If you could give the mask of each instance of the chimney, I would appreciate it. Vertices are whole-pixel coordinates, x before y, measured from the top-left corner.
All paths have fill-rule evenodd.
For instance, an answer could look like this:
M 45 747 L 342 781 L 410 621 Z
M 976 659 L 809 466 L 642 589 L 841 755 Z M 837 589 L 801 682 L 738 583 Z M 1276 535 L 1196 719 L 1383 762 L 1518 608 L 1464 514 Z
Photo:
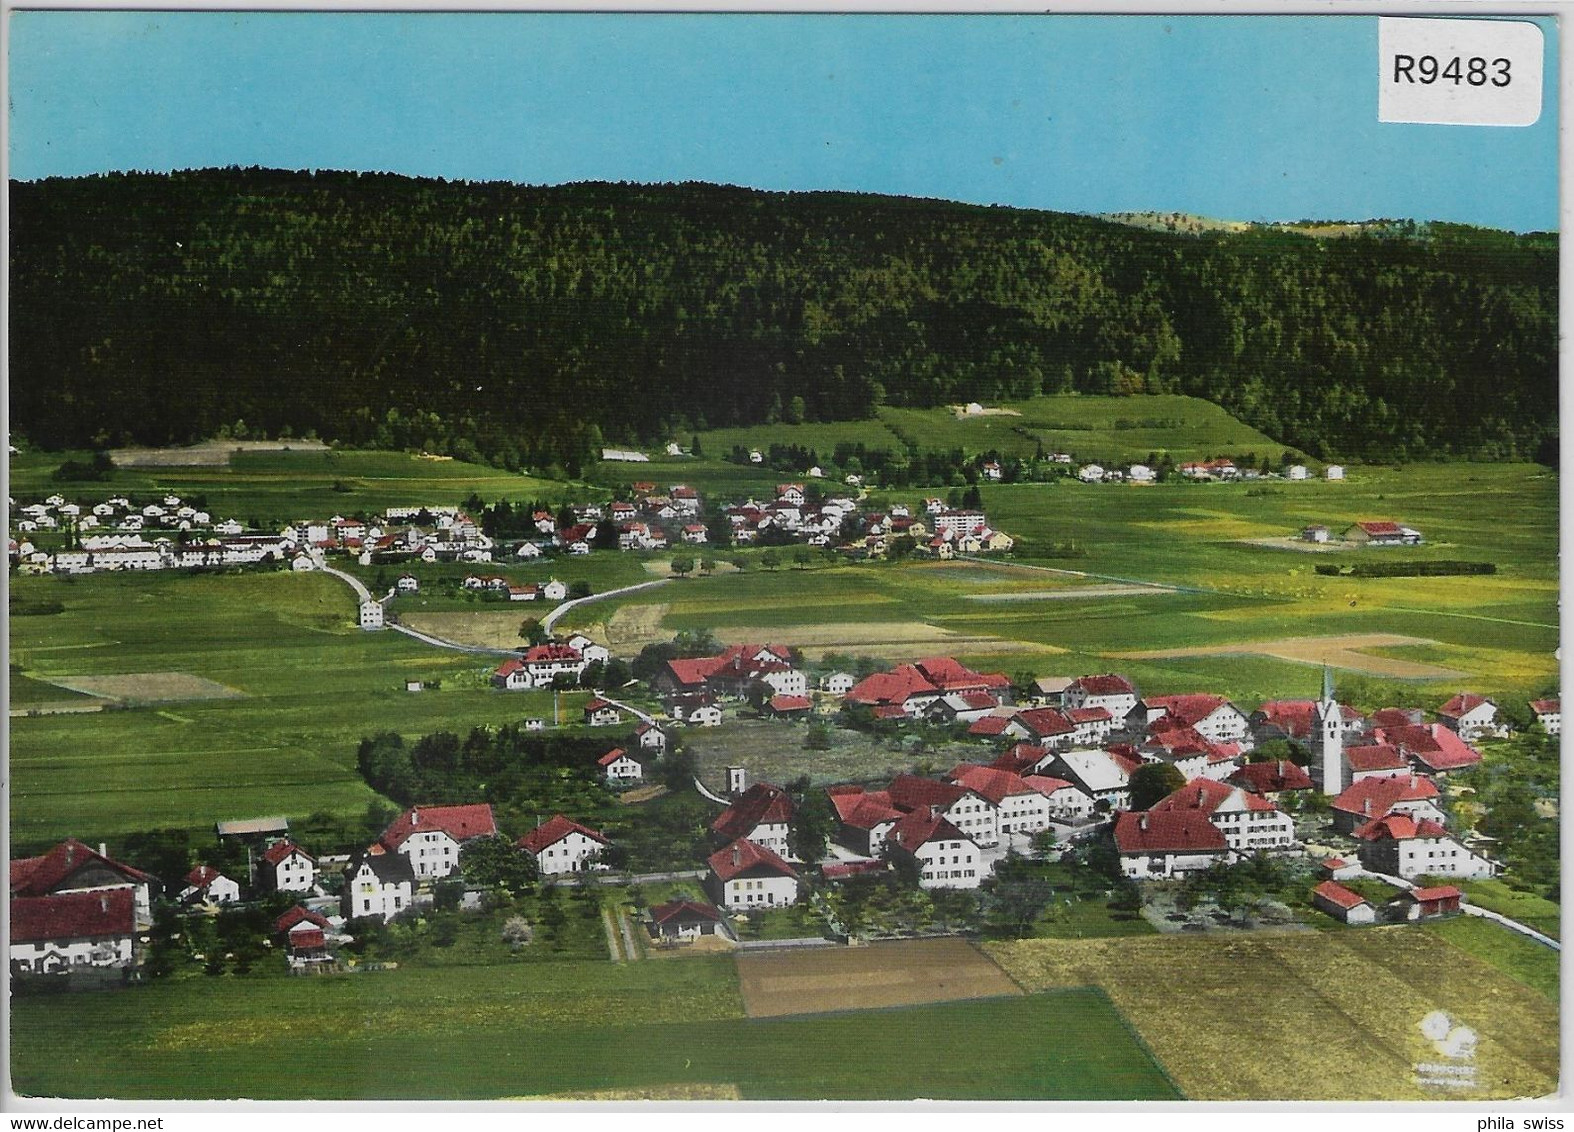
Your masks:
M 107 913 L 108 905 L 107 893 L 101 893 L 100 901 L 101 905 L 101 912 Z
M 1285 761 L 1281 759 L 1278 763 L 1278 775 L 1281 781 L 1283 780 L 1285 773 Z
M 1363 801 L 1363 814 L 1367 817 L 1371 817 L 1372 806 L 1370 796 Z
M 732 848 L 731 858 L 733 867 L 739 866 L 741 859 L 741 848 L 735 843 Z
M 411 811 L 411 823 L 412 827 L 419 827 L 419 810 L 413 808 Z
M 1139 829 L 1145 832 L 1148 828 L 1148 814 L 1144 812 L 1139 815 Z
M 1206 793 L 1205 788 L 1199 786 L 1197 794 L 1197 804 L 1200 809 L 1205 804 L 1205 797 Z
M 66 846 L 67 851 L 66 856 L 66 862 L 69 867 L 74 861 L 74 843 L 68 842 Z
M 107 846 L 105 842 L 100 842 L 99 844 L 98 851 L 99 855 L 107 858 L 108 855 L 107 850 Z

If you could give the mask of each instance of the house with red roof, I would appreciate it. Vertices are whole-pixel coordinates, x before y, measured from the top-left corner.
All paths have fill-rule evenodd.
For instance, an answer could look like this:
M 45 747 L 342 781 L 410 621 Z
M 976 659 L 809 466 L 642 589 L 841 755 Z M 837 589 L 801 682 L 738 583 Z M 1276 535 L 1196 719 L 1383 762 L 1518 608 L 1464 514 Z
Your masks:
M 517 657 L 506 659 L 495 668 L 491 678 L 493 685 L 506 691 L 519 691 L 528 690 L 534 686 L 533 679 L 523 660 Z
M 678 941 L 690 941 L 706 936 L 716 936 L 729 939 L 733 937 L 724 917 L 714 906 L 689 899 L 677 899 L 650 908 L 646 927 L 653 940 Z
M 1305 744 L 1315 741 L 1320 735 L 1316 701 L 1310 700 L 1265 701 L 1248 717 L 1252 735 L 1257 743 L 1278 739 L 1288 739 Z M 1364 721 L 1359 711 L 1346 705 L 1341 705 L 1344 734 L 1349 735 L 1362 729 Z
M 1384 546 L 1417 545 L 1423 541 L 1420 532 L 1390 520 L 1364 520 L 1356 523 L 1346 529 L 1342 536 L 1345 541 L 1365 546 Z
M 1287 792 L 1313 789 L 1313 784 L 1306 769 L 1291 761 L 1282 759 L 1273 761 L 1249 763 L 1239 769 L 1225 781 L 1230 784 L 1239 786 L 1270 799 L 1275 799 Z
M 350 857 L 344 873 L 344 885 L 341 897 L 341 913 L 346 920 L 374 917 L 386 922 L 409 911 L 414 902 L 415 876 L 408 858 L 402 854 L 390 851 L 380 843 L 376 843 Z
M 813 701 L 807 696 L 797 696 L 777 695 L 771 697 L 764 706 L 767 713 L 779 719 L 800 719 L 808 717 L 813 711 Z
M 608 868 L 600 859 L 610 842 L 603 834 L 557 814 L 517 841 L 517 846 L 532 856 L 536 863 L 538 872 L 543 877 Z
M 184 887 L 177 898 L 180 903 L 189 904 L 214 905 L 235 902 L 240 899 L 240 887 L 237 883 L 210 866 L 198 865 L 187 874 Z
M 1068 781 L 1093 800 L 1094 808 L 1104 810 L 1117 810 L 1130 806 L 1129 777 L 1141 763 L 1140 759 L 1123 757 L 1117 752 L 1101 749 L 1055 752 L 1037 768 L 1038 773 Z
M 799 876 L 790 864 L 774 851 L 746 839 L 738 839 L 708 857 L 709 872 L 705 886 L 717 905 L 733 910 L 748 910 L 796 904 L 799 892 Z
M 1083 708 L 1102 707 L 1108 710 L 1113 719 L 1124 721 L 1138 704 L 1138 695 L 1135 687 L 1126 677 L 1116 674 L 1098 674 L 1079 677 L 1068 685 L 1062 694 L 1063 705 L 1068 708 Z
M 1079 823 L 1087 821 L 1094 815 L 1094 800 L 1074 784 L 1064 779 L 1046 775 L 1028 774 L 1022 780 L 1045 797 L 1051 821 L 1065 823 Z
M 1295 829 L 1293 819 L 1260 794 L 1207 778 L 1196 778 L 1150 807 L 1149 814 L 1188 812 L 1202 814 L 1222 833 L 1229 849 L 1243 856 L 1259 852 L 1281 852 L 1296 848 Z
M 1409 879 L 1421 876 L 1442 876 L 1473 878 L 1492 877 L 1498 869 L 1495 863 L 1470 851 L 1440 824 L 1430 819 L 1415 819 L 1405 814 L 1392 813 L 1357 827 L 1353 835 L 1360 843 L 1359 852 L 1362 863 L 1370 870 Z
M 1313 888 L 1313 905 L 1343 923 L 1354 925 L 1375 923 L 1376 919 L 1376 909 L 1366 898 L 1334 880 L 1325 880 Z
M 123 888 L 131 891 L 135 925 L 139 930 L 152 924 L 151 895 L 160 882 L 150 874 L 111 859 L 103 846 L 96 852 L 77 839 L 70 838 L 38 857 L 12 859 L 8 864 L 11 897 L 47 897 L 85 891 L 95 892 Z
M 1189 780 L 1201 777 L 1223 780 L 1236 772 L 1243 762 L 1238 744 L 1214 744 L 1190 726 L 1175 724 L 1167 717 L 1155 723 L 1138 748 L 1140 757 L 1146 761 L 1170 763 Z
M 871 858 L 879 855 L 886 836 L 904 814 L 891 804 L 889 793 L 885 791 L 867 791 L 860 785 L 830 787 L 827 792 L 840 824 L 833 840 L 852 851 Z
M 1439 708 L 1437 714 L 1442 723 L 1466 742 L 1472 742 L 1484 737 L 1499 737 L 1506 732 L 1496 724 L 1497 707 L 1494 702 L 1486 697 L 1473 693 L 1463 692 L 1455 695 Z
M 1004 714 L 1011 709 L 996 709 L 996 711 L 981 717 L 970 724 L 967 730 L 968 737 L 987 739 L 995 739 L 1007 734 L 1014 721 L 1014 713 Z
M 1117 721 L 1107 708 L 1099 706 L 1076 708 L 1065 708 L 1063 714 L 1066 720 L 1073 728 L 1071 739 L 1074 746 L 1100 746 L 1123 721 Z
M 1052 816 L 1049 797 L 1041 790 L 1013 772 L 980 764 L 964 763 L 955 766 L 947 776 L 953 783 L 965 787 L 994 806 L 999 836 L 1005 837 L 1014 834 L 1033 834 L 1049 828 Z
M 1252 746 L 1249 718 L 1224 697 L 1210 694 L 1184 694 L 1146 697 L 1142 703 L 1150 727 L 1166 717 L 1193 729 L 1213 743 L 1241 743 L 1247 750 Z
M 660 727 L 653 723 L 646 722 L 636 728 L 635 735 L 638 746 L 643 750 L 658 756 L 665 753 L 667 742 L 666 734 Z
M 895 708 L 907 717 L 919 718 L 936 702 L 950 695 L 977 693 L 982 694 L 959 702 L 977 718 L 1006 702 L 1010 693 L 1010 679 L 1001 673 L 980 674 L 948 657 L 929 657 L 885 672 L 874 674 L 857 683 L 846 693 L 845 702 L 874 709 Z M 985 695 L 992 702 L 986 707 L 982 701 Z
M 615 784 L 624 784 L 642 781 L 644 776 L 644 766 L 641 760 L 620 747 L 615 747 L 597 760 L 598 767 L 609 782 Z
M 1410 762 L 1398 748 L 1390 744 L 1368 744 L 1354 747 L 1346 747 L 1342 752 L 1346 769 L 1345 781 L 1353 783 L 1369 778 L 1396 777 L 1407 777 L 1413 773 Z
M 1445 816 L 1438 807 L 1439 792 L 1431 779 L 1421 775 L 1408 774 L 1402 777 L 1370 777 L 1355 782 L 1331 802 L 1335 831 L 1351 835 L 1362 825 L 1392 813 L 1400 813 L 1416 819 L 1426 819 L 1441 824 Z
M 788 840 L 793 814 L 792 800 L 783 788 L 767 783 L 758 783 L 748 788 L 712 822 L 711 831 L 724 843 L 745 839 L 784 856 L 789 856 Z
M 600 697 L 594 697 L 585 703 L 582 710 L 584 721 L 587 726 L 610 726 L 620 724 L 623 719 L 623 709 L 617 705 Z
M 1378 744 L 1387 743 L 1399 749 L 1417 770 L 1424 774 L 1437 775 L 1471 767 L 1481 763 L 1481 754 L 1443 724 L 1421 724 L 1400 727 L 1380 728 L 1372 733 Z
M 282 940 L 291 967 L 300 967 L 334 961 L 328 947 L 328 935 L 332 930 L 330 922 L 321 914 L 296 905 L 275 920 L 275 936 Z
M 1409 921 L 1435 918 L 1440 916 L 1460 912 L 1464 894 L 1453 884 L 1415 888 L 1399 893 L 1389 905 L 1398 919 Z
M 1560 698 L 1534 700 L 1529 702 L 1529 707 L 1536 717 L 1537 721 L 1547 735 L 1555 736 L 1560 734 L 1561 724 L 1561 715 Z
M 944 725 L 959 723 L 971 724 L 985 718 L 993 718 L 992 714 L 999 709 L 999 701 L 995 696 L 983 691 L 947 693 L 931 703 L 924 711 L 925 718 Z
M 417 882 L 443 878 L 458 868 L 461 849 L 467 842 L 499 834 L 490 804 L 469 804 L 454 806 L 428 806 L 412 807 L 397 818 L 381 835 L 380 843 L 390 851 L 407 857 Z
M 315 859 L 292 841 L 285 839 L 271 843 L 257 859 L 257 884 L 267 892 L 310 892 L 317 884 L 318 871 Z
M 729 646 L 712 657 L 674 659 L 669 661 L 652 681 L 652 688 L 668 699 L 685 694 L 705 693 L 714 697 L 745 698 L 758 681 L 769 687 L 773 695 L 808 695 L 807 676 L 793 666 L 791 648 L 781 645 L 747 643 Z
M 1062 711 L 1056 708 L 1044 707 L 1020 711 L 1008 721 L 1002 733 L 1025 740 L 1046 749 L 1068 749 L 1073 746 L 1078 729 Z M 1073 709 L 1086 711 L 1096 709 Z
M 10 901 L 9 959 L 12 976 L 61 974 L 83 967 L 104 968 L 130 968 L 137 963 L 141 929 L 137 921 L 136 894 L 132 886 L 64 890 L 62 892 L 29 896 L 13 894 Z
M 978 845 L 991 846 L 999 843 L 999 807 L 989 799 L 962 785 L 903 773 L 893 778 L 888 789 L 892 805 L 905 813 L 920 811 L 930 812 L 945 818 Z
M 979 843 L 932 808 L 921 808 L 905 814 L 888 833 L 885 843 L 894 855 L 910 857 L 918 866 L 920 887 L 925 889 L 948 888 L 977 888 L 992 870 L 984 863 Z
M 1114 837 L 1123 875 L 1134 880 L 1168 878 L 1207 868 L 1217 862 L 1229 860 L 1230 854 L 1224 834 L 1211 822 L 1206 814 L 1194 809 L 1178 809 L 1164 812 L 1141 811 L 1119 813 L 1115 821 Z

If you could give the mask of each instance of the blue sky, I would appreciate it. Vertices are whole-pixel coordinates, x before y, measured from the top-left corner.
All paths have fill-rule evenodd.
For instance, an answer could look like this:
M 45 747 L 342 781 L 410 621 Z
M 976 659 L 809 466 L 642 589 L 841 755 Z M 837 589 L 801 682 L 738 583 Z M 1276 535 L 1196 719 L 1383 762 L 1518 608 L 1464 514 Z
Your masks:
M 557 183 L 580 180 L 714 181 L 779 190 L 857 190 L 1083 212 L 1174 210 L 1233 219 L 1419 217 L 1527 230 L 1557 228 L 1556 31 L 1549 20 L 1543 117 L 1531 128 L 1400 125 L 1377 122 L 1376 17 L 402 14 L 25 11 L 10 13 L 10 176 L 20 179 L 134 169 L 162 170 L 223 165 L 384 170 L 457 179 Z

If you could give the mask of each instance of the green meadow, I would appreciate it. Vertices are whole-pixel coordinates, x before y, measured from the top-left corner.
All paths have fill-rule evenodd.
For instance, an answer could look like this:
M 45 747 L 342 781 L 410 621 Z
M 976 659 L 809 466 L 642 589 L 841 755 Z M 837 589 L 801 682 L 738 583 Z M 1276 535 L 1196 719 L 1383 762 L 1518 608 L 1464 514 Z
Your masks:
M 21 1095 L 49 1097 L 323 1099 L 470 1099 L 519 1098 L 613 1088 L 676 1090 L 708 1085 L 735 1088 L 743 1099 L 886 1099 L 1057 1100 L 1179 1099 L 1177 1093 L 1102 993 L 1081 990 L 893 1009 L 767 1019 L 745 1018 L 731 957 L 692 956 L 625 964 L 576 962 L 397 971 L 331 978 L 191 977 L 114 993 L 13 1000 L 13 1086 Z M 1001 1058 L 999 1035 L 1011 1034 L 1012 1055 Z M 945 1034 L 945 1041 L 904 1040 L 915 1034 Z

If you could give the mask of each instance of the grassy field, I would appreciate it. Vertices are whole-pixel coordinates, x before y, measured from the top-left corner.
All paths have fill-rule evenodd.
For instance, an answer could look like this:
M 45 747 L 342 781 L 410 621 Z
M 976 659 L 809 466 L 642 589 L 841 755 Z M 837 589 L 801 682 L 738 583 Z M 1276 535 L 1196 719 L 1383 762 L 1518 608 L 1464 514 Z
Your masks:
M 684 1090 L 700 1086 L 734 1087 L 743 1099 L 1167 1099 L 1176 1095 L 1100 993 L 1084 990 L 901 1009 L 773 1019 L 745 1019 L 731 957 L 690 955 L 674 960 L 625 964 L 583 963 L 396 971 L 326 979 L 247 978 L 185 979 L 114 993 L 13 1001 L 13 1086 L 22 1095 L 62 1097 L 324 1099 L 482 1099 L 610 1089 Z M 945 1033 L 946 1042 L 891 1041 L 892 1033 Z M 999 1034 L 1013 1034 L 1013 1057 L 998 1057 Z M 283 1044 L 298 1055 L 287 1060 L 272 1055 Z
M 1428 925 L 1426 930 L 1495 968 L 1515 980 L 1539 991 L 1555 1002 L 1559 996 L 1559 953 L 1490 921 L 1460 915 Z
M 1440 948 L 1432 929 L 1408 926 L 1234 937 L 1159 936 L 1116 940 L 1032 940 L 988 945 L 988 950 L 1015 979 L 1031 990 L 1090 985 L 1102 987 L 1189 1098 L 1201 1100 L 1439 1100 L 1439 1093 L 1415 1082 L 1413 1066 L 1438 1057 L 1417 1027 L 1422 1019 L 1439 1009 L 1478 1034 L 1476 1089 L 1445 1091 L 1449 1099 L 1537 1097 L 1554 1092 L 1559 1077 L 1557 1002 L 1459 948 Z

